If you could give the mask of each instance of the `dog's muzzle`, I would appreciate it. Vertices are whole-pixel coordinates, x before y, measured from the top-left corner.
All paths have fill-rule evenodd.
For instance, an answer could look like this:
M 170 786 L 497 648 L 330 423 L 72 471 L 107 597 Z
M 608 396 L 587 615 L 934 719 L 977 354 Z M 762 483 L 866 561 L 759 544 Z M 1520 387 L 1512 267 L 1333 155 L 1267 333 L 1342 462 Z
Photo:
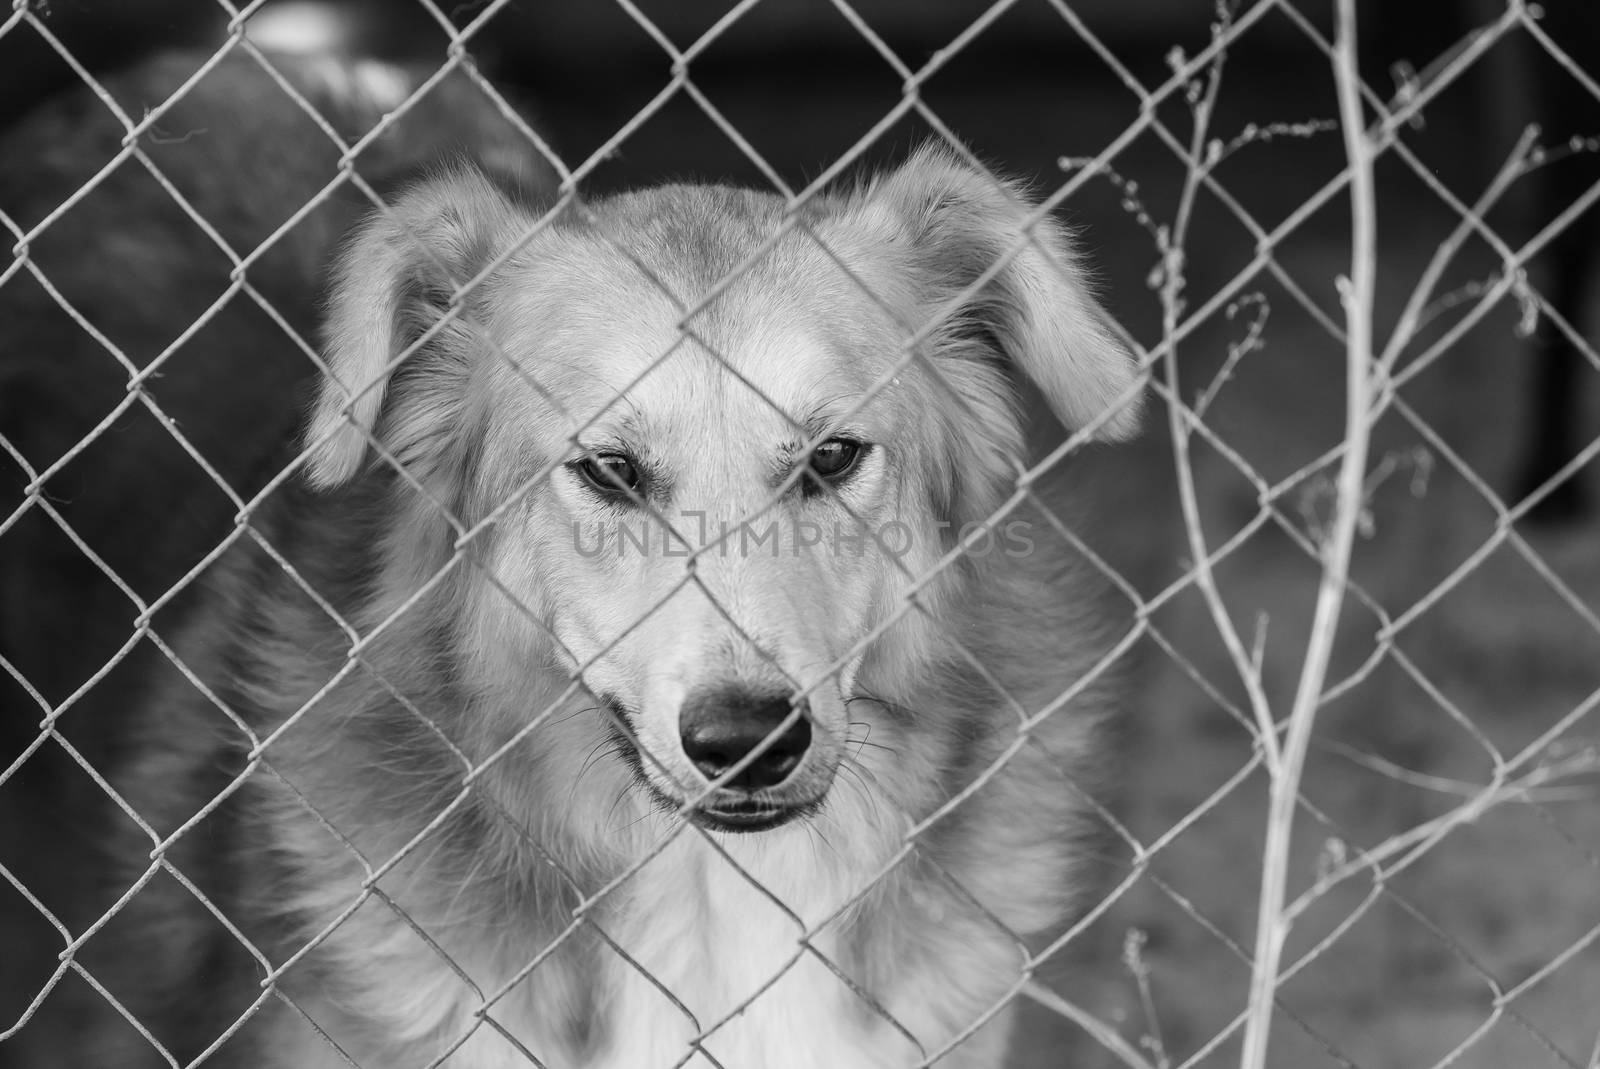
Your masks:
M 793 703 L 789 694 L 724 687 L 693 692 L 684 703 L 678 720 L 681 751 L 705 782 L 685 786 L 685 796 L 698 797 L 711 782 L 717 786 L 685 813 L 693 822 L 723 832 L 754 832 L 772 829 L 817 810 L 826 791 L 801 786 L 797 781 L 816 777 L 797 775 L 812 748 L 813 732 L 808 702 Z M 683 810 L 685 798 L 672 798 L 646 774 L 641 757 L 631 739 L 625 753 L 643 785 L 664 809 Z M 610 701 L 615 720 L 624 725 L 629 722 L 618 703 Z
M 680 714 L 680 740 L 683 753 L 706 780 L 719 786 L 691 815 L 694 820 L 715 830 L 746 832 L 772 829 L 814 808 L 820 798 L 796 798 L 784 787 L 792 782 L 811 746 L 813 734 L 808 703 L 793 704 L 788 694 L 726 687 L 691 693 Z

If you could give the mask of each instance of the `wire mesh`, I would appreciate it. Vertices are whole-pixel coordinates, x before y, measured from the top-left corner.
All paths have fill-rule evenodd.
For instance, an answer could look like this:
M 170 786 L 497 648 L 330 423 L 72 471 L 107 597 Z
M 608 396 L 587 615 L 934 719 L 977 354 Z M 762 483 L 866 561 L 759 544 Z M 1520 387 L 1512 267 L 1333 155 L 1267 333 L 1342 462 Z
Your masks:
M 250 36 L 266 5 L 219 4 L 226 33 L 206 54 L 108 76 L 81 61 L 42 8 L 18 0 L 0 32 L 42 43 L 81 84 L 6 135 L 0 206 L 13 257 L 1 275 L 0 440 L 10 464 L 0 527 L 5 813 L 0 862 L 18 954 L 0 1045 L 19 1064 L 550 1066 L 1081 1065 L 1600 1066 L 1600 824 L 1594 817 L 1600 580 L 1591 527 L 1537 525 L 1551 509 L 1580 509 L 1600 447 L 1580 401 L 1600 365 L 1567 276 L 1545 279 L 1551 254 L 1585 244 L 1600 181 L 1573 182 L 1598 142 L 1521 130 L 1468 181 L 1439 171 L 1427 134 L 1465 104 L 1468 79 L 1549 84 L 1576 112 L 1600 103 L 1582 12 L 1507 1 L 1390 94 L 1362 76 L 1353 2 L 1218 5 L 1202 48 L 1173 50 L 1155 79 L 1105 42 L 1089 6 L 1037 4 L 1116 85 L 1115 131 L 1028 189 L 995 172 L 935 105 L 941 77 L 1023 4 L 989 5 L 919 64 L 890 45 L 870 5 L 830 7 L 898 82 L 895 99 L 809 181 L 792 182 L 701 77 L 715 49 L 764 13 L 756 0 L 732 6 L 686 45 L 631 0 L 615 2 L 670 69 L 665 84 L 582 158 L 560 148 L 473 57 L 518 12 L 493 1 L 464 14 L 414 0 L 448 44 L 428 67 L 276 54 Z M 670 108 L 691 106 L 765 183 L 764 199 L 726 191 L 595 197 L 586 185 Z M 1231 63 L 1255 46 L 1325 68 L 1319 114 L 1228 127 Z M 1148 270 L 1146 316 L 1099 320 L 1078 248 Z M 763 717 L 764 731 L 699 764 L 678 710 Z M 830 780 L 778 830 L 771 776 L 794 745 Z M 1020 334 L 1044 314 L 1070 319 L 1075 350 L 1038 365 Z M 637 569 L 605 573 L 554 501 L 586 493 L 591 537 Z M 1520 353 L 1544 340 L 1552 392 L 1563 410 L 1529 410 Z M 910 121 L 936 146 L 871 182 L 860 178 Z M 1018 405 L 1041 423 L 1024 452 L 995 361 L 1036 380 Z M 861 486 L 929 478 L 930 500 L 883 513 Z M 826 405 L 797 403 L 817 352 L 833 352 Z M 1090 202 L 1121 210 L 1068 237 L 1052 217 Z M 478 177 L 414 168 L 449 143 Z M 758 472 L 754 427 L 776 428 L 783 462 Z M 793 324 L 821 308 L 840 338 L 794 340 Z M 869 431 L 903 409 L 930 421 L 875 443 Z M 1518 436 L 1563 447 L 1514 472 Z M 673 469 L 673 433 L 717 455 Z M 1106 705 L 1131 724 L 1120 746 L 1099 728 Z M 820 467 L 829 448 L 858 464 L 838 479 Z M 1273 182 L 1275 157 L 1314 175 Z M 1143 404 L 1145 438 L 1123 438 Z

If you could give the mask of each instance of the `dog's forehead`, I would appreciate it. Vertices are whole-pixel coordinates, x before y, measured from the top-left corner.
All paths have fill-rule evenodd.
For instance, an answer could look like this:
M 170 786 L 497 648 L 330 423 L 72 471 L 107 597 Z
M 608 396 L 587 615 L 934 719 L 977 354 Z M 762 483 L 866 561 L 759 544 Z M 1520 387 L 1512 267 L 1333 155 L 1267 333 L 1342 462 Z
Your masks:
M 784 225 L 783 202 L 770 196 L 719 187 L 665 187 L 606 201 L 583 226 L 565 228 L 535 252 L 539 278 L 521 297 L 541 311 L 516 318 L 542 324 L 542 335 L 526 342 L 555 358 L 544 365 L 554 385 L 578 413 L 596 413 L 597 434 L 623 422 L 659 438 L 703 442 L 709 437 L 804 438 L 807 427 L 870 403 L 869 393 L 901 354 L 893 321 L 811 235 Z
M 589 430 L 597 440 L 616 439 L 642 445 L 659 454 L 678 456 L 687 464 L 704 448 L 766 454 L 776 446 L 799 443 L 842 421 L 866 430 L 882 416 L 872 402 L 873 370 L 869 362 L 852 358 L 835 341 L 803 321 L 771 310 L 762 315 L 724 317 L 715 329 L 698 330 L 693 322 L 680 329 L 670 317 L 653 317 L 637 306 L 630 316 L 616 321 L 625 336 L 590 353 L 595 372 L 581 383 L 586 404 L 599 414 Z
M 798 442 L 810 436 L 820 426 L 846 417 L 863 400 L 870 383 L 861 364 L 849 362 L 823 337 L 782 321 L 753 320 L 722 331 L 717 339 L 689 338 L 628 391 L 627 398 L 641 430 L 656 442 L 677 442 L 689 448 L 706 441 L 747 442 L 753 449 L 776 442 Z

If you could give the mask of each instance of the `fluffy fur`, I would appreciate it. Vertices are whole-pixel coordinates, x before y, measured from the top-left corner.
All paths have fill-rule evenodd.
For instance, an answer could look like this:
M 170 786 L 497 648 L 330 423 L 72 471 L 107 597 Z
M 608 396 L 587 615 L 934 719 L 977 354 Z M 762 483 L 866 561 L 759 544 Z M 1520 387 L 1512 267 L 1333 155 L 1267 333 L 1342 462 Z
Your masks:
M 1002 504 L 1021 468 L 1016 379 L 1032 380 L 1065 424 L 1116 439 L 1134 430 L 1136 367 L 1103 322 L 1066 235 L 1006 185 L 930 149 L 870 185 L 815 201 L 793 220 L 773 196 L 719 187 L 666 186 L 540 216 L 467 171 L 430 178 L 367 221 L 345 247 L 327 303 L 324 382 L 305 431 L 304 480 L 282 486 L 222 567 L 214 593 L 173 642 L 187 673 L 170 672 L 136 703 L 142 742 L 115 779 L 132 812 L 121 855 L 156 860 L 91 949 L 104 982 L 181 1062 L 218 1043 L 212 1063 L 302 1069 L 336 1065 L 640 1069 L 678 1065 L 797 1069 L 998 1065 L 1007 1035 L 1004 998 L 1026 961 L 1024 938 L 1061 922 L 1081 885 L 1085 798 L 1101 760 L 1096 601 L 1037 514 L 1027 539 L 946 560 L 960 531 Z M 793 818 L 761 831 L 730 833 L 704 815 L 731 789 L 689 761 L 679 737 L 693 697 L 722 688 L 792 697 L 812 739 L 793 774 L 755 797 Z M 850 476 L 826 484 L 805 471 L 812 447 L 839 437 L 866 444 Z M 626 496 L 585 482 L 580 462 L 602 453 L 629 457 L 645 478 Z M 146 1039 L 105 1032 L 96 1064 L 131 1065 Z M 592 546 L 626 526 L 645 533 L 646 548 Z

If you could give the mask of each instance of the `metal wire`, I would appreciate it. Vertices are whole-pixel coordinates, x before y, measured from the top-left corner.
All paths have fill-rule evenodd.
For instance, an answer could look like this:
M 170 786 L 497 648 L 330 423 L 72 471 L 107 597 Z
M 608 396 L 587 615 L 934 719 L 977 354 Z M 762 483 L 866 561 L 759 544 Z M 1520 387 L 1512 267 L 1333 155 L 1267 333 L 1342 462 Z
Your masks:
M 1597 438 L 1531 498 L 1509 503 L 1402 390 L 1438 366 L 1464 337 L 1509 300 L 1522 302 L 1600 370 L 1597 351 L 1528 280 L 1529 263 L 1600 200 L 1598 183 L 1518 246 L 1502 238 L 1489 218 L 1502 193 L 1537 166 L 1526 136 L 1487 192 L 1470 203 L 1445 186 L 1407 142 L 1404 132 L 1496 47 L 1518 37 L 1599 101 L 1600 87 L 1540 24 L 1538 10 L 1514 0 L 1394 98 L 1355 84 L 1368 126 L 1352 132 L 1379 159 L 1414 176 L 1454 221 L 1386 346 L 1360 356 L 1376 384 L 1367 419 L 1392 414 L 1493 518 L 1493 531 L 1440 580 L 1398 605 L 1379 575 L 1331 574 L 1325 533 L 1307 525 L 1295 504 L 1340 467 L 1355 444 L 1348 437 L 1283 475 L 1259 471 L 1211 409 L 1255 339 L 1239 345 L 1206 389 L 1179 382 L 1177 354 L 1244 303 L 1261 305 L 1254 327 L 1272 342 L 1259 286 L 1270 286 L 1342 351 L 1351 341 L 1346 323 L 1326 308 L 1327 279 L 1309 278 L 1287 250 L 1318 213 L 1352 195 L 1362 163 L 1352 159 L 1276 225 L 1265 225 L 1219 173 L 1219 164 L 1262 132 L 1225 142 L 1209 137 L 1210 108 L 1226 57 L 1265 26 L 1297 35 L 1336 67 L 1342 45 L 1289 0 L 1220 8 L 1206 48 L 1174 57 L 1161 84 L 1146 86 L 1066 0 L 1048 4 L 1127 92 L 1135 119 L 1095 157 L 1062 162 L 1067 175 L 1022 210 L 1022 238 L 923 323 L 898 323 L 902 348 L 893 367 L 852 404 L 860 412 L 905 368 L 920 364 L 957 406 L 967 403 L 924 357 L 929 337 L 1028 250 L 1050 213 L 1096 182 L 1116 182 L 1162 261 L 1164 329 L 1153 346 L 1137 346 L 1147 388 L 1172 421 L 1176 478 L 1193 493 L 1202 448 L 1210 466 L 1250 488 L 1252 512 L 1218 541 L 1204 526 L 1197 493 L 1182 514 L 1192 558 L 1160 589 L 1122 575 L 1036 492 L 1036 483 L 1077 453 L 1098 427 L 1089 425 L 1016 474 L 1006 501 L 920 575 L 900 567 L 908 595 L 812 684 L 784 676 L 800 700 L 907 617 L 942 625 L 921 596 L 1019 508 L 1032 508 L 1127 602 L 1127 622 L 1072 688 L 1041 704 L 1009 693 L 975 651 L 962 649 L 967 668 L 993 690 L 1014 722 L 1010 741 L 905 833 L 898 848 L 829 916 L 808 923 L 704 830 L 684 820 L 602 881 L 573 870 L 484 790 L 485 778 L 582 695 L 578 677 L 611 649 L 570 661 L 572 682 L 483 759 L 471 759 L 370 655 L 455 571 L 471 572 L 555 643 L 560 641 L 475 553 L 553 473 L 546 464 L 470 523 L 371 434 L 369 445 L 452 531 L 449 559 L 429 581 L 379 619 L 346 620 L 255 523 L 268 497 L 297 475 L 293 463 L 254 495 L 243 496 L 159 405 L 154 386 L 176 352 L 234 299 L 252 301 L 321 372 L 335 374 L 252 280 L 251 269 L 301 221 L 340 192 L 356 191 L 396 219 L 362 171 L 363 153 L 451 75 L 468 79 L 556 173 L 559 199 L 501 255 L 469 277 L 450 277 L 449 309 L 371 382 L 343 382 L 351 405 L 469 313 L 470 296 L 565 213 L 578 213 L 675 308 L 678 336 L 614 402 L 691 343 L 717 361 L 730 389 L 749 390 L 797 429 L 793 416 L 741 375 L 695 322 L 783 240 L 809 240 L 886 314 L 892 309 L 817 233 L 806 214 L 905 116 L 918 116 L 970 167 L 983 168 L 922 94 L 929 81 L 1015 5 L 999 0 L 918 68 L 905 63 L 847 0 L 832 5 L 902 83 L 900 98 L 845 152 L 802 188 L 794 188 L 695 82 L 695 64 L 711 45 L 760 6 L 739 3 L 684 49 L 629 0 L 616 1 L 670 62 L 669 83 L 584 160 L 564 159 L 504 98 L 467 52 L 510 4 L 490 2 L 459 27 L 431 0 L 417 0 L 449 38 L 445 61 L 358 140 L 350 141 L 245 33 L 256 6 L 218 2 L 228 16 L 227 39 L 168 99 L 130 116 L 26 0 L 17 0 L 0 34 L 34 34 L 67 64 L 123 130 L 120 152 L 31 227 L 0 214 L 13 254 L 0 282 L 29 277 L 126 373 L 127 397 L 46 468 L 0 441 L 25 478 L 19 505 L 0 522 L 0 541 L 25 518 L 48 520 L 126 599 L 136 613 L 129 639 L 74 694 L 53 705 L 10 660 L 0 665 L 38 709 L 38 734 L 0 774 L 3 786 L 42 748 L 57 748 L 136 825 L 150 847 L 148 868 L 97 920 L 75 934 L 3 863 L 0 875 L 61 941 L 61 963 L 0 1038 L 17 1036 L 70 973 L 80 977 L 172 1066 L 181 1062 L 76 957 L 151 880 L 173 878 L 261 967 L 261 996 L 190 1065 L 202 1062 L 272 1000 L 289 1003 L 332 1046 L 313 1009 L 295 1004 L 278 981 L 366 909 L 390 910 L 471 993 L 474 1019 L 436 1054 L 437 1066 L 487 1028 L 537 1066 L 549 1064 L 495 1018 L 497 1007 L 573 940 L 594 939 L 652 983 L 684 1016 L 692 1035 L 677 1064 L 718 1064 L 706 1046 L 801 963 L 816 962 L 931 1066 L 990 1019 L 1024 998 L 1053 1013 L 1114 1063 L 1148 1069 L 1200 1066 L 1265 1020 L 1286 1022 L 1336 1064 L 1369 1065 L 1283 989 L 1333 955 L 1378 911 L 1399 911 L 1464 963 L 1487 992 L 1483 1017 L 1433 1065 L 1464 1064 L 1503 1018 L 1533 1037 L 1549 1064 L 1595 1069 L 1595 1055 L 1569 1049 L 1525 1006 L 1534 987 L 1564 982 L 1562 969 L 1600 944 L 1600 918 L 1512 980 L 1502 979 L 1403 878 L 1451 835 L 1505 806 L 1532 807 L 1565 839 L 1592 882 L 1600 861 L 1543 793 L 1591 775 L 1600 762 L 1582 743 L 1600 688 L 1514 747 L 1499 743 L 1405 645 L 1500 552 L 1512 553 L 1571 614 L 1571 627 L 1600 635 L 1600 612 L 1516 525 L 1544 496 L 1600 455 Z M 1155 834 L 1136 831 L 1090 786 L 1062 777 L 1108 830 L 1121 871 L 1068 929 L 1041 944 L 1010 931 L 922 847 L 929 830 L 958 818 L 1022 750 L 1044 747 L 1037 730 L 1087 691 L 1101 686 L 1146 646 L 1251 738 L 1235 769 Z M 1371 633 L 1313 704 L 1326 712 L 1370 693 L 1384 673 L 1407 681 L 1491 766 L 1483 782 L 1453 781 L 1453 804 L 1366 844 L 1320 806 L 1282 759 L 1296 720 L 1263 682 L 1262 635 L 1246 639 L 1220 575 L 1269 535 L 1346 600 L 1342 634 Z M 703 296 L 677 294 L 583 201 L 580 185 L 640 127 L 680 98 L 692 103 L 763 177 L 787 208 L 781 226 Z M 229 284 L 205 312 L 142 366 L 97 328 L 33 258 L 33 245 L 120 166 L 145 170 L 230 265 Z M 327 184 L 254 249 L 235 249 L 141 146 L 157 124 L 222 62 L 251 61 L 325 134 L 339 161 Z M 790 922 L 794 948 L 764 984 L 715 1020 L 702 1019 L 605 930 L 603 906 L 683 837 L 696 837 Z M 932 872 L 1018 948 L 1015 981 L 932 1050 L 822 947 L 819 935 L 911 864 Z M 156 614 L 193 587 L 222 555 L 252 545 L 316 604 L 348 642 L 343 666 L 268 734 L 253 730 L 185 659 L 181 643 L 155 629 Z M 156 598 L 141 596 L 75 529 L 46 486 L 135 408 L 148 412 L 235 508 L 234 530 Z M 274 778 L 346 852 L 361 874 L 360 888 L 285 960 L 273 963 L 168 855 L 256 777 Z M 83 697 L 146 640 L 189 681 L 245 745 L 245 766 L 175 829 L 159 830 L 138 813 L 59 727 Z M 274 755 L 323 697 L 356 679 L 380 688 L 450 751 L 460 776 L 415 833 L 372 857 L 273 767 Z M 495 988 L 477 985 L 426 924 L 403 909 L 388 879 L 442 840 L 467 807 L 488 807 L 571 895 L 569 923 Z M 1179 1056 L 1154 1022 L 1108 1020 L 1037 978 L 1142 896 L 1155 896 L 1253 975 L 1255 995 Z M 1341 844 L 1308 884 L 1292 889 L 1271 921 L 1285 927 L 1316 910 L 1343 911 L 1267 977 L 1245 936 L 1218 922 L 1161 866 L 1187 844 L 1205 843 L 1227 812 L 1261 809 L 1246 797 L 1266 784 L 1287 796 L 1293 840 Z M 1249 237 L 1249 262 L 1203 296 L 1184 295 L 1185 271 L 1206 253 L 1189 240 L 1186 206 L 1172 224 L 1156 223 L 1117 166 L 1134 145 L 1161 145 L 1185 176 L 1185 205 L 1203 193 Z M 694 539 L 640 499 L 641 510 L 686 547 L 683 578 L 633 625 L 636 629 L 675 597 L 704 594 L 735 633 L 781 674 L 776 658 L 717 599 L 698 569 L 732 538 Z M 1469 238 L 1488 246 L 1497 266 L 1459 297 L 1442 329 L 1426 333 L 1440 282 Z M 1311 744 L 1399 782 L 1441 781 L 1323 735 L 1318 728 Z M 535 369 L 501 351 L 491 354 L 530 389 L 559 408 Z M 1196 657 L 1195 623 L 1212 629 L 1226 657 Z M 572 442 L 600 416 L 563 412 Z M 1169 117 L 1182 105 L 1196 124 L 1186 138 Z M 1335 125 L 1270 130 L 1300 137 Z M 760 757 L 759 750 L 729 769 L 721 783 Z M 685 811 L 708 799 L 716 785 L 685 801 Z

